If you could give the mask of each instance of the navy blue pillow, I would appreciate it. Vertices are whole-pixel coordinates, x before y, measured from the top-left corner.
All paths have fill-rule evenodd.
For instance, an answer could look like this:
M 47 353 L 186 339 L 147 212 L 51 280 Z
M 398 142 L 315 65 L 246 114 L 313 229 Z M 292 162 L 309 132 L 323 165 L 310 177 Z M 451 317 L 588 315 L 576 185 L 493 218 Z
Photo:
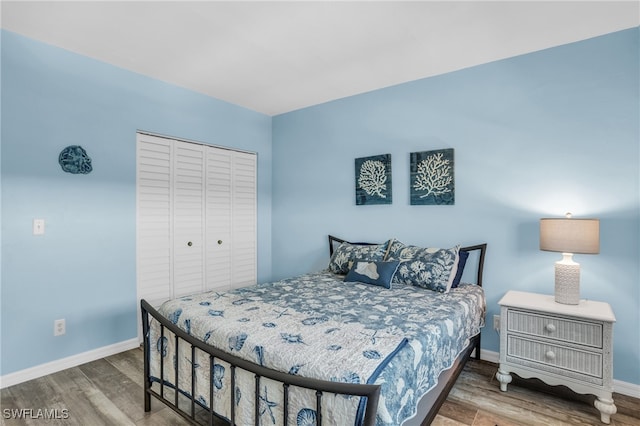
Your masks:
M 464 268 L 469 255 L 469 252 L 461 250 L 459 252 L 459 258 L 458 262 L 457 271 L 451 286 L 451 288 L 457 288 L 460 282 L 461 278 L 462 277 Z
M 359 282 L 380 286 L 389 289 L 391 288 L 391 282 L 400 262 L 398 261 L 379 261 L 355 260 L 351 268 L 347 274 L 344 281 Z

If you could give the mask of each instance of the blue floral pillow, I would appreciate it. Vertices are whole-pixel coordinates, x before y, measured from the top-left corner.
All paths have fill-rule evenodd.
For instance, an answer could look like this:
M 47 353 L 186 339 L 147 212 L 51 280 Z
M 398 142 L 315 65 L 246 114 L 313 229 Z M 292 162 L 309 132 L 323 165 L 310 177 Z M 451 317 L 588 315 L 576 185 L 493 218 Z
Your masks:
M 391 282 L 400 262 L 398 261 L 368 261 L 359 259 L 355 260 L 352 267 L 346 276 L 344 281 L 360 282 L 380 286 L 389 289 L 391 288 Z
M 328 271 L 338 274 L 347 274 L 351 268 L 356 259 L 368 261 L 383 261 L 388 249 L 390 240 L 382 244 L 368 245 L 359 245 L 346 242 L 341 243 L 336 249 L 331 257 L 328 267 Z
M 388 250 L 386 260 L 395 259 L 400 261 L 400 256 L 402 251 L 406 249 L 412 248 L 419 249 L 419 247 L 413 246 L 408 246 L 397 239 L 392 240 Z M 407 252 L 407 256 L 408 255 L 412 256 L 412 254 Z M 408 260 L 412 257 L 409 257 L 403 260 Z
M 405 245 L 399 241 L 395 241 L 390 248 L 388 256 L 386 260 L 401 262 L 393 278 L 394 283 L 408 284 L 444 293 L 449 291 L 456 275 L 459 258 L 459 245 L 449 249 L 429 248 L 425 248 L 414 246 Z

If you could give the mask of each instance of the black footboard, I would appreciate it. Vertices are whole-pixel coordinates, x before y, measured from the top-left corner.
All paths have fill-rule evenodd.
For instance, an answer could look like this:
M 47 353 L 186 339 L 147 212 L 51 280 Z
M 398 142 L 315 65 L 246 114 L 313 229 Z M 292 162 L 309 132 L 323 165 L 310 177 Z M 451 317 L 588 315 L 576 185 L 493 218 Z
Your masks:
M 232 393 L 229 403 L 231 416 L 228 420 L 232 425 L 236 425 L 235 412 L 234 381 L 237 368 L 249 372 L 255 376 L 255 401 L 259 401 L 260 380 L 269 379 L 282 384 L 284 397 L 283 406 L 285 425 L 289 424 L 288 415 L 289 392 L 291 387 L 309 389 L 316 392 L 316 425 L 322 425 L 322 406 L 324 393 L 359 396 L 366 398 L 366 402 L 363 425 L 374 426 L 376 419 L 376 413 L 380 392 L 380 385 L 357 384 L 317 380 L 275 371 L 227 353 L 193 338 L 156 311 L 150 304 L 143 300 L 141 301 L 144 347 L 144 401 L 145 411 L 151 411 L 151 397 L 156 398 L 193 424 L 214 424 L 214 420 L 221 417 L 194 397 L 195 375 L 195 362 L 190 371 L 181 371 L 175 368 L 175 376 L 172 381 L 176 384 L 180 383 L 179 374 L 191 376 L 191 389 L 174 389 L 173 385 L 162 380 L 157 380 L 159 390 L 153 390 L 154 381 L 151 376 L 150 355 L 152 342 L 150 342 L 150 316 L 160 324 L 161 336 L 173 335 L 176 349 L 184 344 L 191 352 L 191 359 L 195 359 L 196 348 L 208 354 L 211 366 L 218 360 L 222 360 L 231 366 Z M 214 385 L 214 378 L 210 376 L 209 401 L 213 401 Z M 197 409 L 207 410 L 208 419 L 202 423 L 202 415 L 196 416 Z M 255 424 L 259 424 L 260 409 L 259 403 L 255 403 Z M 164 377 L 163 371 L 165 362 L 161 356 L 160 367 L 160 378 Z M 179 402 L 179 398 L 188 398 L 187 409 Z M 168 399 L 165 390 L 168 386 L 174 394 Z

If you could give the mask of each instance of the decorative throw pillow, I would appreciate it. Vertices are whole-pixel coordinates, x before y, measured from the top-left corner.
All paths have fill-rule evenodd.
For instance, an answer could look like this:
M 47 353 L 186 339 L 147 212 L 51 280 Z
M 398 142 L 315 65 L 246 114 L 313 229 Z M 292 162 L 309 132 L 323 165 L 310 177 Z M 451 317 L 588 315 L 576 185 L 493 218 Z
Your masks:
M 384 260 L 400 260 L 400 253 L 404 248 L 409 247 L 403 243 L 399 240 L 393 239 L 391 242 L 387 251 L 387 254 Z
M 400 262 L 396 261 L 368 261 L 359 259 L 355 260 L 352 267 L 346 276 L 344 281 L 362 282 L 379 286 L 389 289 L 391 288 L 391 282 Z
M 401 262 L 393 279 L 394 283 L 408 284 L 425 288 L 444 293 L 449 291 L 457 272 L 459 245 L 449 249 L 429 248 L 424 248 L 413 246 L 405 245 L 399 242 L 394 242 L 389 252 L 387 260 L 395 260 Z
M 456 288 L 458 287 L 462 277 L 464 268 L 467 260 L 469 256 L 469 252 L 467 251 L 459 250 L 459 258 L 456 275 L 455 276 L 452 283 L 451 288 Z
M 381 261 L 384 259 L 390 240 L 382 244 L 368 245 L 358 245 L 345 242 L 341 243 L 336 249 L 331 257 L 328 268 L 329 271 L 338 274 L 347 274 L 351 268 L 354 261 L 358 259 L 369 261 Z

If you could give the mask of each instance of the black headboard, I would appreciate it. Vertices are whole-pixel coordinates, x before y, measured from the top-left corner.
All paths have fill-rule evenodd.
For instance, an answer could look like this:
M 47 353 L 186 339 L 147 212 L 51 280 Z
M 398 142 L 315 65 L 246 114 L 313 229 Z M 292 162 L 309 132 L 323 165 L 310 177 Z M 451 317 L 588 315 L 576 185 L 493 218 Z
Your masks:
M 476 255 L 478 256 L 476 261 L 477 269 L 476 284 L 482 287 L 483 270 L 487 244 L 481 244 L 470 246 L 460 248 L 461 251 L 465 251 L 469 253 L 477 252 Z M 355 245 L 374 245 L 380 243 L 356 242 L 350 242 L 343 239 L 328 235 L 329 243 L 329 250 L 330 256 L 333 255 L 334 249 L 334 245 L 338 245 L 344 242 Z
M 477 263 L 477 269 L 476 284 L 482 287 L 483 272 L 485 256 L 487 247 L 486 243 L 470 246 L 460 248 L 461 251 L 465 251 L 471 254 L 473 252 L 477 252 L 478 256 Z

